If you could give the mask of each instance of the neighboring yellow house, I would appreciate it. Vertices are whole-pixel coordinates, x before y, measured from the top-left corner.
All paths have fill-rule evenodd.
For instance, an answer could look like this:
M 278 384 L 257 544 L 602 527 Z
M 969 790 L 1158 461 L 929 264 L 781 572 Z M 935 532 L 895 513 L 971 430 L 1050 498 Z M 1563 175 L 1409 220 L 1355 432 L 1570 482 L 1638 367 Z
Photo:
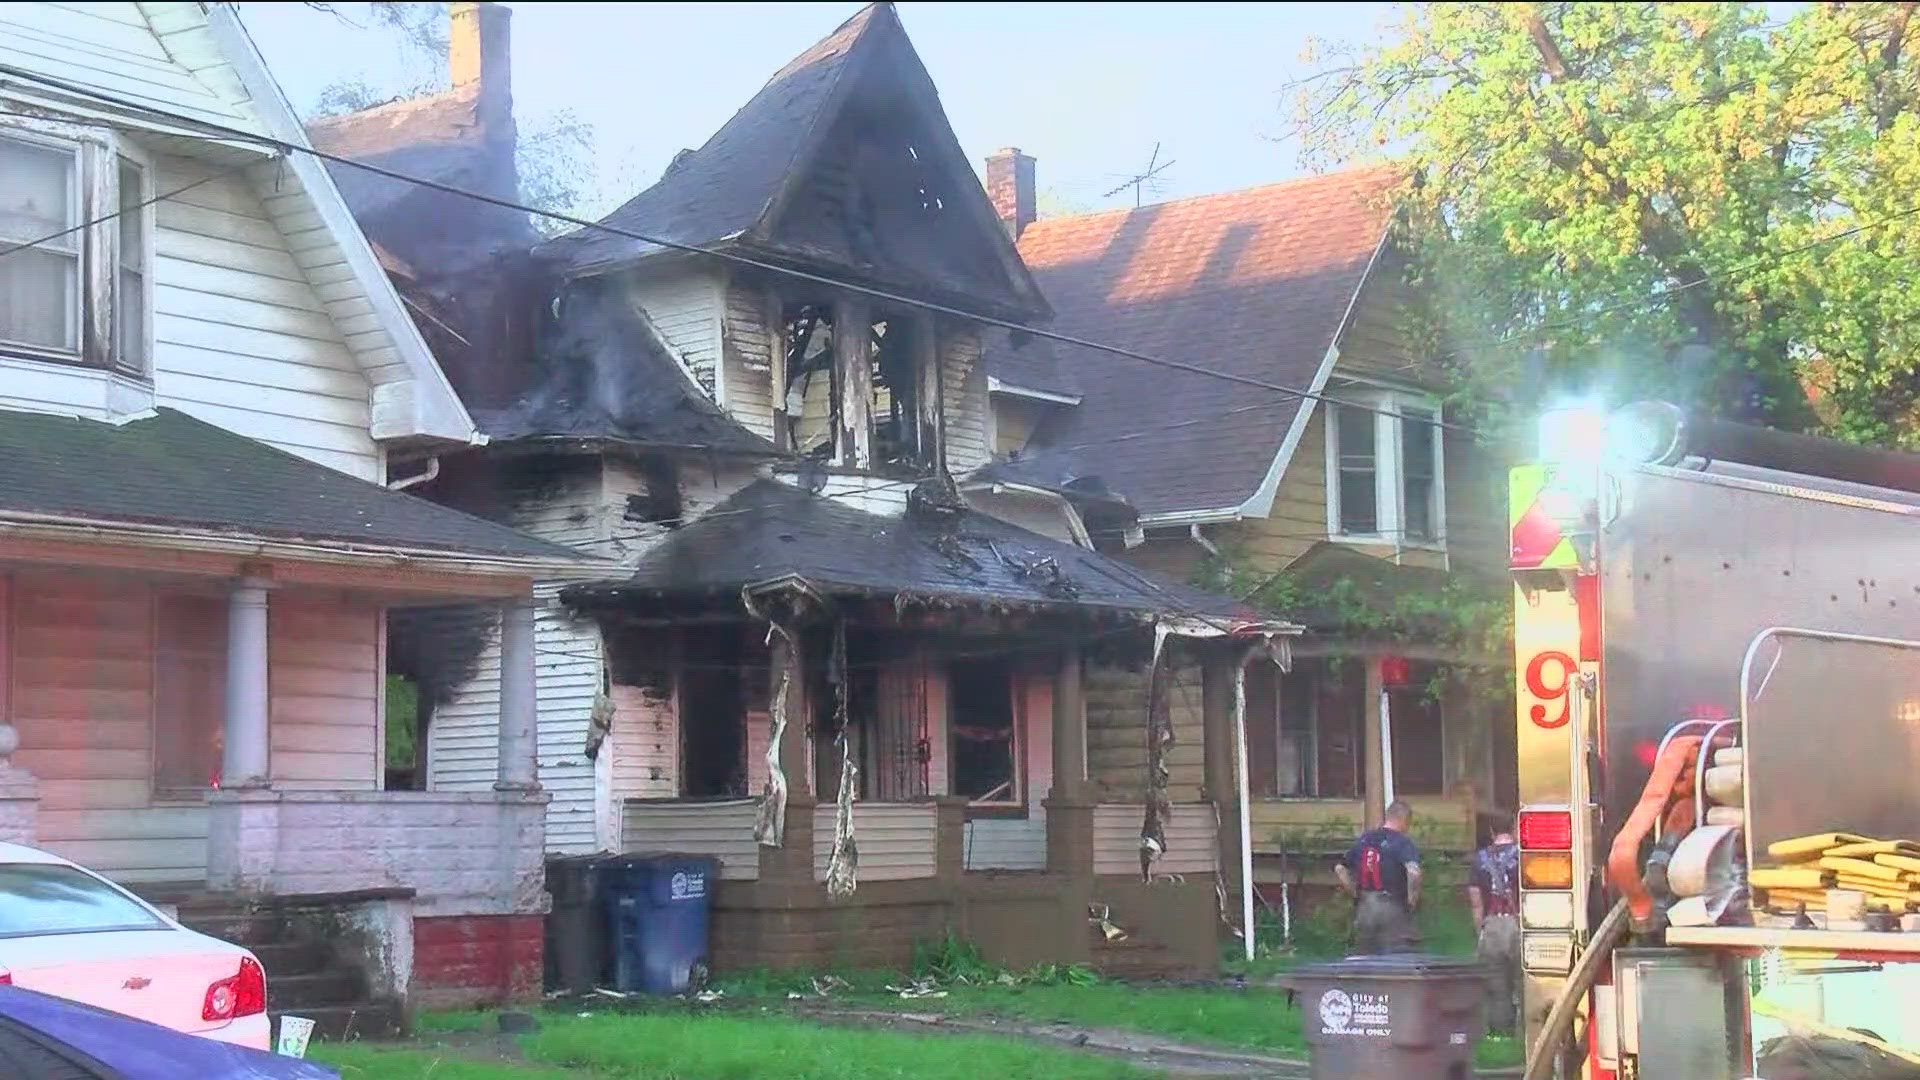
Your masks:
M 1062 493 L 1081 511 L 1091 543 L 1136 564 L 1188 578 L 1230 567 L 1232 583 L 1282 605 L 1286 616 L 1309 626 L 1289 674 L 1263 662 L 1248 669 L 1248 760 L 1259 881 L 1279 879 L 1282 848 L 1312 856 L 1287 870 L 1325 869 L 1325 855 L 1397 796 L 1415 804 L 1417 832 L 1447 849 L 1467 848 L 1478 817 L 1513 808 L 1508 681 L 1485 667 L 1506 664 L 1502 652 L 1469 644 L 1433 611 L 1432 596 L 1457 594 L 1504 577 L 1497 463 L 1447 420 L 1436 366 L 1422 359 L 1417 307 L 1394 236 L 1393 171 L 1361 169 L 1133 209 L 1033 221 L 1032 158 L 1007 150 L 988 161 L 988 184 L 1029 268 L 1057 313 L 1051 329 L 1226 374 L 1224 379 L 1023 335 L 1003 340 L 987 354 L 999 461 L 974 476 L 973 489 Z M 1096 682 L 1089 687 L 1090 756 L 1112 785 L 1133 783 L 1140 760 L 1137 709 L 1116 707 L 1105 744 Z M 1207 792 L 1232 824 L 1233 792 Z M 1116 701 L 1131 701 L 1125 674 L 1113 673 Z M 1198 757 L 1187 763 L 1191 782 L 1202 783 Z M 1307 394 L 1282 394 L 1256 384 L 1306 389 Z

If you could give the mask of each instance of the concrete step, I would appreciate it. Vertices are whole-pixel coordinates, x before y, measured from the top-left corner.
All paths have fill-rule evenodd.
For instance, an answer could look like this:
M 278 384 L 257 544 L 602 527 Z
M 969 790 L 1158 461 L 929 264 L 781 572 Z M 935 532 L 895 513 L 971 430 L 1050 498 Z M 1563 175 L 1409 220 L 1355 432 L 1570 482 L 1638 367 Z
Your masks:
M 268 979 L 268 1006 L 271 1011 L 281 1012 L 321 1007 L 367 1005 L 365 980 L 358 970 L 335 968 L 310 973 L 275 977 L 270 972 Z
M 270 982 L 278 978 L 311 974 L 326 970 L 334 961 L 332 949 L 325 942 L 311 941 L 279 941 L 249 945 L 264 968 Z
M 368 1003 L 274 1010 L 276 1037 L 279 1016 L 289 1014 L 315 1020 L 314 1038 L 332 1041 L 391 1038 L 406 1035 L 404 1016 L 397 1004 L 388 1000 Z
M 200 933 L 252 949 L 281 942 L 288 930 L 285 919 L 270 912 L 227 908 L 226 909 L 181 909 L 177 919 L 184 925 Z

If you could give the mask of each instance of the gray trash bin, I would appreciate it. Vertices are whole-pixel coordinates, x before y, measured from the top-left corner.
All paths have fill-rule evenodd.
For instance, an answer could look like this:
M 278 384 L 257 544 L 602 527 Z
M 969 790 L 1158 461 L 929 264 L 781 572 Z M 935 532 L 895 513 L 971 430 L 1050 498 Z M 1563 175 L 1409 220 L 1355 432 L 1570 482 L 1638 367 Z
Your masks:
M 1311 1049 L 1311 1076 L 1316 1080 L 1464 1080 L 1473 1076 L 1473 1051 L 1484 1029 L 1486 982 L 1484 969 L 1469 959 L 1408 954 L 1358 957 L 1304 966 L 1290 973 L 1285 983 L 1297 991 L 1305 1037 Z

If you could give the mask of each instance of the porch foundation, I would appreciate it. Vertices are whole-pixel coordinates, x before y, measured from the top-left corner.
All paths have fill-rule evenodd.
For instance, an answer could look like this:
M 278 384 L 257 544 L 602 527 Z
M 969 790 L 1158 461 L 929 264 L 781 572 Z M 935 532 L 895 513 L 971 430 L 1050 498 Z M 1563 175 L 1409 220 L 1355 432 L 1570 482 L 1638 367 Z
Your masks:
M 0 766 L 0 841 L 31 845 L 36 841 L 38 811 L 40 798 L 37 778 L 26 771 L 8 766 Z M 13 730 L 6 727 L 6 731 L 10 736 Z

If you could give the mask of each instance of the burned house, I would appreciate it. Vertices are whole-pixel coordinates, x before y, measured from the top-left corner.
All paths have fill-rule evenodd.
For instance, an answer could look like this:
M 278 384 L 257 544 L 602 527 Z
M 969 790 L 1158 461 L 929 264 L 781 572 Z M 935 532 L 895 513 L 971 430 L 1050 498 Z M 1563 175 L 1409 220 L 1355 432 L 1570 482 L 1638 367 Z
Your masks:
M 1238 604 L 1141 571 L 1090 548 L 1086 511 L 1052 491 L 999 492 L 1004 516 L 991 516 L 968 477 L 993 459 L 981 319 L 1042 320 L 1049 309 L 951 133 L 934 88 L 890 4 L 863 10 L 787 65 L 700 148 L 680 153 L 657 182 L 591 227 L 536 243 L 501 209 L 372 180 L 347 191 L 490 444 L 398 466 L 423 478 L 416 491 L 622 564 L 606 581 L 539 588 L 539 761 L 550 851 L 702 852 L 719 859 L 715 960 L 726 967 L 903 964 L 914 941 L 957 931 L 1008 963 L 1089 961 L 1168 969 L 1210 966 L 1222 926 L 1216 806 L 1197 787 L 1168 784 L 1202 757 L 1214 793 L 1228 789 L 1235 672 L 1285 659 L 1286 630 Z M 511 189 L 498 132 L 511 129 L 504 8 L 454 4 L 453 89 L 323 123 L 315 140 L 373 161 L 442 165 L 484 191 Z M 482 624 L 463 650 L 424 650 L 421 783 L 433 790 L 486 786 L 497 645 Z M 1090 786 L 1082 672 L 1091 663 L 1139 673 L 1129 740 L 1139 751 L 1135 790 L 1103 801 Z M 1090 908 L 1131 933 L 1121 944 L 1087 926 Z M 1205 690 L 1173 675 L 1206 668 Z

